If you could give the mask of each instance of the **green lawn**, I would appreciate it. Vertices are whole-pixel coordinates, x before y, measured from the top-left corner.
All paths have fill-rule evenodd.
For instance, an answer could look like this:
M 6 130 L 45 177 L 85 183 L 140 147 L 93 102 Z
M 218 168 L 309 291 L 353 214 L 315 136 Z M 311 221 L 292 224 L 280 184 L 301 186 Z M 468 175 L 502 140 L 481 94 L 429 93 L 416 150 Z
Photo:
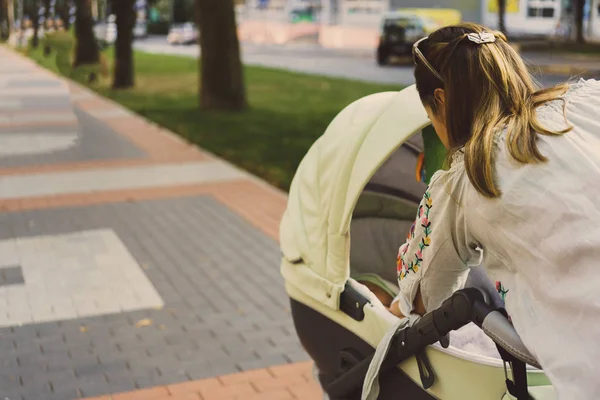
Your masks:
M 288 189 L 296 167 L 310 146 L 324 131 L 335 115 L 351 102 L 368 94 L 389 90 L 400 90 L 400 86 L 382 85 L 294 73 L 280 70 L 256 67 L 245 67 L 245 75 L 250 109 L 242 113 L 210 112 L 198 110 L 198 60 L 176 56 L 154 55 L 137 52 L 135 56 L 136 89 L 121 91 L 112 91 L 107 80 L 91 87 L 97 91 L 193 142 L 284 189 Z M 29 50 L 28 55 L 41 64 L 56 71 L 50 59 L 42 57 L 41 50 Z M 112 64 L 110 51 L 106 58 Z

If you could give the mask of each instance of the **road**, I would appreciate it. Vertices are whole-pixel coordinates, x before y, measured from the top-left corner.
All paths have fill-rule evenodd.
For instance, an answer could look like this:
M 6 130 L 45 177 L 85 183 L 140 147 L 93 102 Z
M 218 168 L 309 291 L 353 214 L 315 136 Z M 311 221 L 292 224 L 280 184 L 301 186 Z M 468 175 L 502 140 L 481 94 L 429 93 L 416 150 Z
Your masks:
M 276 45 L 262 45 L 243 43 L 242 48 L 242 59 L 245 64 L 285 69 L 298 72 L 360 80 L 379 83 L 409 85 L 414 83 L 412 62 L 408 61 L 403 65 L 397 65 L 381 67 L 377 65 L 373 55 L 367 51 L 361 51 L 349 52 L 322 48 L 312 44 Z M 165 37 L 156 36 L 135 42 L 135 48 L 149 53 L 166 54 L 172 54 L 193 57 L 199 56 L 199 49 L 197 45 L 181 46 L 172 46 L 167 43 Z M 544 85 L 552 85 L 564 81 L 567 77 L 561 76 L 544 76 L 539 78 Z
M 321 48 L 311 44 L 279 45 L 266 45 L 242 44 L 242 57 L 245 64 L 279 68 L 294 71 L 328 76 L 362 80 L 381 83 L 404 84 L 412 84 L 412 67 L 406 66 L 382 68 L 376 65 L 374 58 L 366 54 L 348 54 L 333 50 Z M 196 57 L 199 53 L 198 45 L 180 46 L 170 46 L 163 37 L 152 37 L 134 44 L 137 49 L 152 53 L 173 54 Z

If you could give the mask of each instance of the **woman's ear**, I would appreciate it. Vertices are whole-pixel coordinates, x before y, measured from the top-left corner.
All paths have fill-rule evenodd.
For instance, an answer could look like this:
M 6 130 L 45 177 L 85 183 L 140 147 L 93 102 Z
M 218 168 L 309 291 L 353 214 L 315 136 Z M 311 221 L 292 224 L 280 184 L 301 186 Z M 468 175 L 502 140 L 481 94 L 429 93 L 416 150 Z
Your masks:
M 445 94 L 444 89 L 438 88 L 434 90 L 434 97 L 438 105 L 444 105 L 445 103 Z

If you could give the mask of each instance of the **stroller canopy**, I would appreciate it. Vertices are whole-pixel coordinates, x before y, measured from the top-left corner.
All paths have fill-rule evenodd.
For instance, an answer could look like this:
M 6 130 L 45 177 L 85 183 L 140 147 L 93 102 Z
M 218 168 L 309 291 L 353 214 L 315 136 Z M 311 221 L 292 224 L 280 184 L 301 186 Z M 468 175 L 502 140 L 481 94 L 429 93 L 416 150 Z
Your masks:
M 411 137 L 430 124 L 414 85 L 399 92 L 384 92 L 362 98 L 348 106 L 334 119 L 325 132 L 313 145 L 299 165 L 290 189 L 287 208 L 282 219 L 280 229 L 280 243 L 283 257 L 282 272 L 287 284 L 291 284 L 315 300 L 334 309 L 339 309 L 339 298 L 350 275 L 349 254 L 350 239 L 349 231 L 353 210 L 365 186 L 392 153 Z

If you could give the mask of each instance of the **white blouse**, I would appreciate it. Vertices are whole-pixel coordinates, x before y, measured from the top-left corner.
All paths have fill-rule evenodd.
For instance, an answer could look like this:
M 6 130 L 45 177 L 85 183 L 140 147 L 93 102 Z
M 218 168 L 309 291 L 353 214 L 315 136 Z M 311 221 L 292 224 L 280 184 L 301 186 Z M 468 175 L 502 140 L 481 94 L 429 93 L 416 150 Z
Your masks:
M 418 216 L 406 243 L 399 249 L 398 270 L 400 290 L 397 300 L 403 315 L 410 315 L 413 309 L 413 301 L 419 286 L 426 310 L 435 309 L 455 291 L 463 287 L 470 267 L 483 264 L 503 299 L 516 329 L 527 347 L 537 358 L 556 390 L 559 399 L 600 399 L 600 82 L 593 80 L 581 81 L 572 85 L 561 101 L 552 102 L 538 108 L 538 118 L 548 129 L 561 130 L 570 125 L 574 130 L 561 136 L 539 136 L 538 147 L 549 162 L 523 165 L 512 159 L 504 141 L 505 133 L 499 134 L 496 142 L 495 169 L 497 183 L 502 193 L 500 198 L 490 199 L 478 194 L 468 179 L 461 153 L 457 153 L 449 171 L 440 171 L 434 175 L 420 205 Z M 563 108 L 566 103 L 567 124 Z

